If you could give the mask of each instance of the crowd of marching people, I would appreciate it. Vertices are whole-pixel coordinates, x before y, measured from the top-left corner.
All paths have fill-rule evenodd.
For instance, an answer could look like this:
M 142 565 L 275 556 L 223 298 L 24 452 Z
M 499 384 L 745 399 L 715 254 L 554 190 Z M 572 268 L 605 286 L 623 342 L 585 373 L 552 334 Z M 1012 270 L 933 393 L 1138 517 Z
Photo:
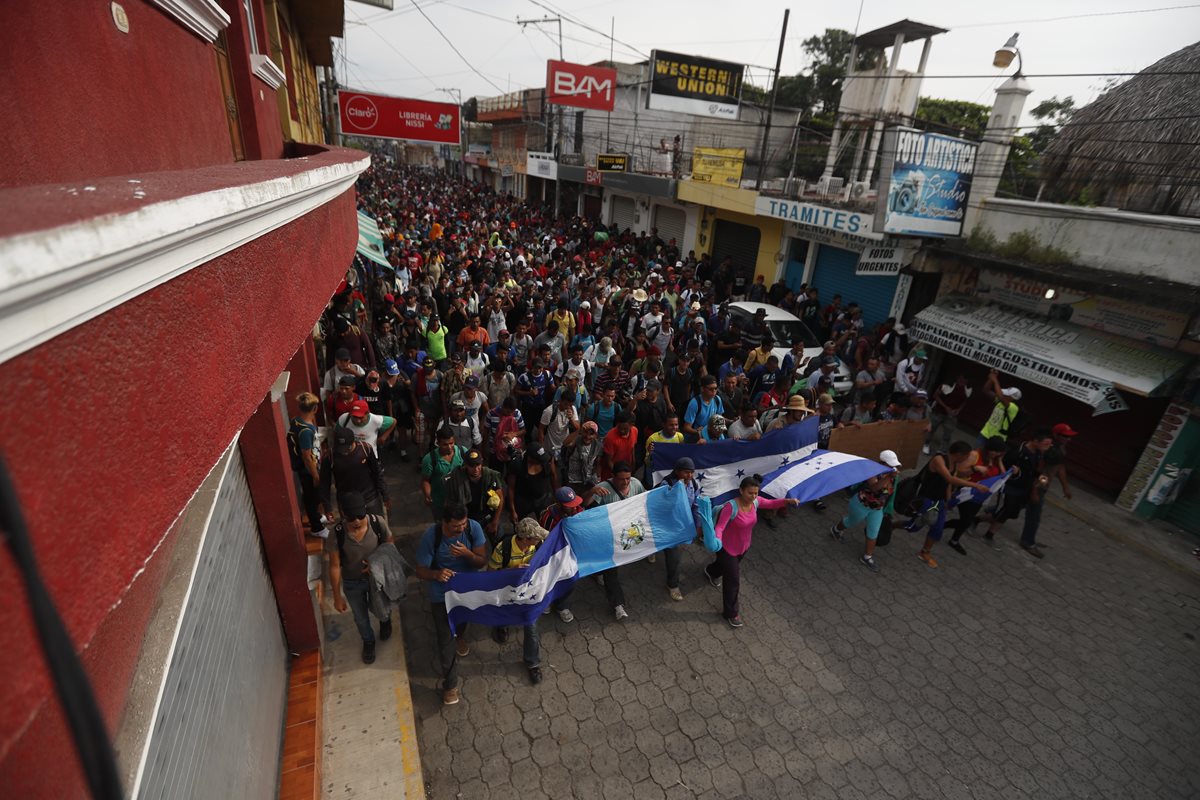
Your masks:
M 1036 429 L 1020 406 L 1021 393 L 993 371 L 981 388 L 958 376 L 943 383 L 927 372 L 928 352 L 894 319 L 869 328 L 855 303 L 754 278 L 750 266 L 683 251 L 650 231 L 611 230 L 592 218 L 554 217 L 551 211 L 430 170 L 395 166 L 379 159 L 358 181 L 359 208 L 378 220 L 391 270 L 360 263 L 336 292 L 320 325 L 327 366 L 320 395 L 301 393 L 288 439 L 311 534 L 327 539 L 336 606 L 353 610 L 368 662 L 375 657 L 365 556 L 391 538 L 386 470 L 417 469 L 415 486 L 432 522 L 416 546 L 416 574 L 428 584 L 444 671 L 443 700 L 457 702 L 457 660 L 470 652 L 465 636 L 451 637 L 443 601 L 445 581 L 457 572 L 525 566 L 556 522 L 591 506 L 616 502 L 653 488 L 652 454 L 656 445 L 758 439 L 773 430 L 816 418 L 819 447 L 827 447 L 833 430 L 892 419 L 924 422 L 928 463 L 912 478 L 898 479 L 905 465 L 888 449 L 877 459 L 888 471 L 853 488 L 845 518 L 832 522 L 828 536 L 839 542 L 859 524 L 866 529 L 861 564 L 877 573 L 876 545 L 895 523 L 926 532 L 919 556 L 930 569 L 938 566 L 932 550 L 949 527 L 949 546 L 964 556 L 963 534 L 985 521 L 984 541 L 993 542 L 1004 522 L 1025 513 L 1021 548 L 1041 559 L 1037 533 L 1042 503 L 1052 476 L 1070 497 L 1063 456 L 1074 432 L 1066 424 Z M 793 501 L 760 498 L 757 476 L 746 476 L 736 497 L 713 511 L 721 548 L 703 573 L 723 591 L 723 616 L 734 628 L 743 625 L 737 602 L 739 569 L 759 517 L 772 527 Z M 777 341 L 760 310 L 744 322 L 731 313 L 731 301 L 768 303 L 793 312 L 824 344 L 820 355 L 806 356 L 803 341 Z M 984 392 L 995 405 L 977 440 L 955 438 L 958 417 L 975 390 Z M 599 576 L 616 621 L 629 617 L 615 568 Z M 664 551 L 667 596 L 682 600 L 678 548 Z M 533 683 L 541 681 L 536 624 L 524 633 L 524 657 Z M 697 493 L 692 464 L 682 458 L 667 479 Z M 950 497 L 964 487 L 972 491 L 949 520 Z M 574 619 L 566 596 L 552 607 L 564 623 Z M 1007 474 L 1004 492 L 993 501 L 987 481 Z M 838 393 L 834 376 L 849 372 L 853 385 Z M 390 622 L 382 621 L 378 638 L 390 636 Z

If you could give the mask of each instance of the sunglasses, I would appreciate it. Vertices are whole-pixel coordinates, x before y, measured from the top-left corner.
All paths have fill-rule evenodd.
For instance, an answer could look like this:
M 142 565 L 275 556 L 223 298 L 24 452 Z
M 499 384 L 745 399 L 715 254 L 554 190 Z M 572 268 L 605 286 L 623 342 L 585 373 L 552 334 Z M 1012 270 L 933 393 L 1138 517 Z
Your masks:
M 361 515 L 347 515 L 345 519 L 352 521 L 360 521 L 365 520 L 367 516 L 365 513 Z

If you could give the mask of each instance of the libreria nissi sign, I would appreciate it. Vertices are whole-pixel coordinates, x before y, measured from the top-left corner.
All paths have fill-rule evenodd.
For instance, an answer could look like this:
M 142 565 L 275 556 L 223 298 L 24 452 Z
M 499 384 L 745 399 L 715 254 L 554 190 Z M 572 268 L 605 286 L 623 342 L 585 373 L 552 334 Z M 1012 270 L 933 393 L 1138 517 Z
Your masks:
M 972 179 L 976 165 L 977 143 L 938 134 L 906 129 L 891 129 L 885 141 L 879 198 L 876 214 L 876 228 L 884 233 L 924 236 L 954 237 L 961 235 Z

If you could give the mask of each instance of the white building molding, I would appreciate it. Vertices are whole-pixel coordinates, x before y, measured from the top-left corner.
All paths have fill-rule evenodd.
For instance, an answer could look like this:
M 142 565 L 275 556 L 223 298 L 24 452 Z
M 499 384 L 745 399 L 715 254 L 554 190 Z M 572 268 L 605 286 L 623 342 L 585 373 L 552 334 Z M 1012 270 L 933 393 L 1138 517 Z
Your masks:
M 254 75 L 261 79 L 273 90 L 277 90 L 286 83 L 286 75 L 272 59 L 265 55 L 256 53 L 250 54 L 250 60 Z
M 371 162 L 365 154 L 361 159 L 318 167 L 298 174 L 204 192 L 150 204 L 133 211 L 92 218 L 53 228 L 0 239 L 0 364 L 190 270 L 258 238 L 322 206 L 353 187 L 355 179 Z M 130 192 L 144 192 L 139 183 L 130 181 Z
M 221 31 L 229 25 L 231 21 L 229 16 L 220 6 L 217 0 L 151 0 L 155 4 L 185 27 L 208 42 L 214 42 Z

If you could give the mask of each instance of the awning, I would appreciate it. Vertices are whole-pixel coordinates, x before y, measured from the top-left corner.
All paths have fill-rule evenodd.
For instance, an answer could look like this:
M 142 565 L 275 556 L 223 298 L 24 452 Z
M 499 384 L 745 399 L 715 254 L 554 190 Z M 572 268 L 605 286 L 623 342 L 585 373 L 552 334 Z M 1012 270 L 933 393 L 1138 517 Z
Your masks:
M 920 312 L 910 325 L 911 336 L 919 341 L 1061 393 L 1094 407 L 1096 415 L 1128 408 L 1117 390 L 1144 396 L 1165 395 L 1192 360 L 1186 355 L 1126 338 L 989 304 L 975 297 L 951 295 Z
M 357 215 L 359 233 L 357 247 L 357 252 L 372 261 L 389 269 L 393 268 L 384 255 L 382 234 L 375 220 L 360 210 Z

